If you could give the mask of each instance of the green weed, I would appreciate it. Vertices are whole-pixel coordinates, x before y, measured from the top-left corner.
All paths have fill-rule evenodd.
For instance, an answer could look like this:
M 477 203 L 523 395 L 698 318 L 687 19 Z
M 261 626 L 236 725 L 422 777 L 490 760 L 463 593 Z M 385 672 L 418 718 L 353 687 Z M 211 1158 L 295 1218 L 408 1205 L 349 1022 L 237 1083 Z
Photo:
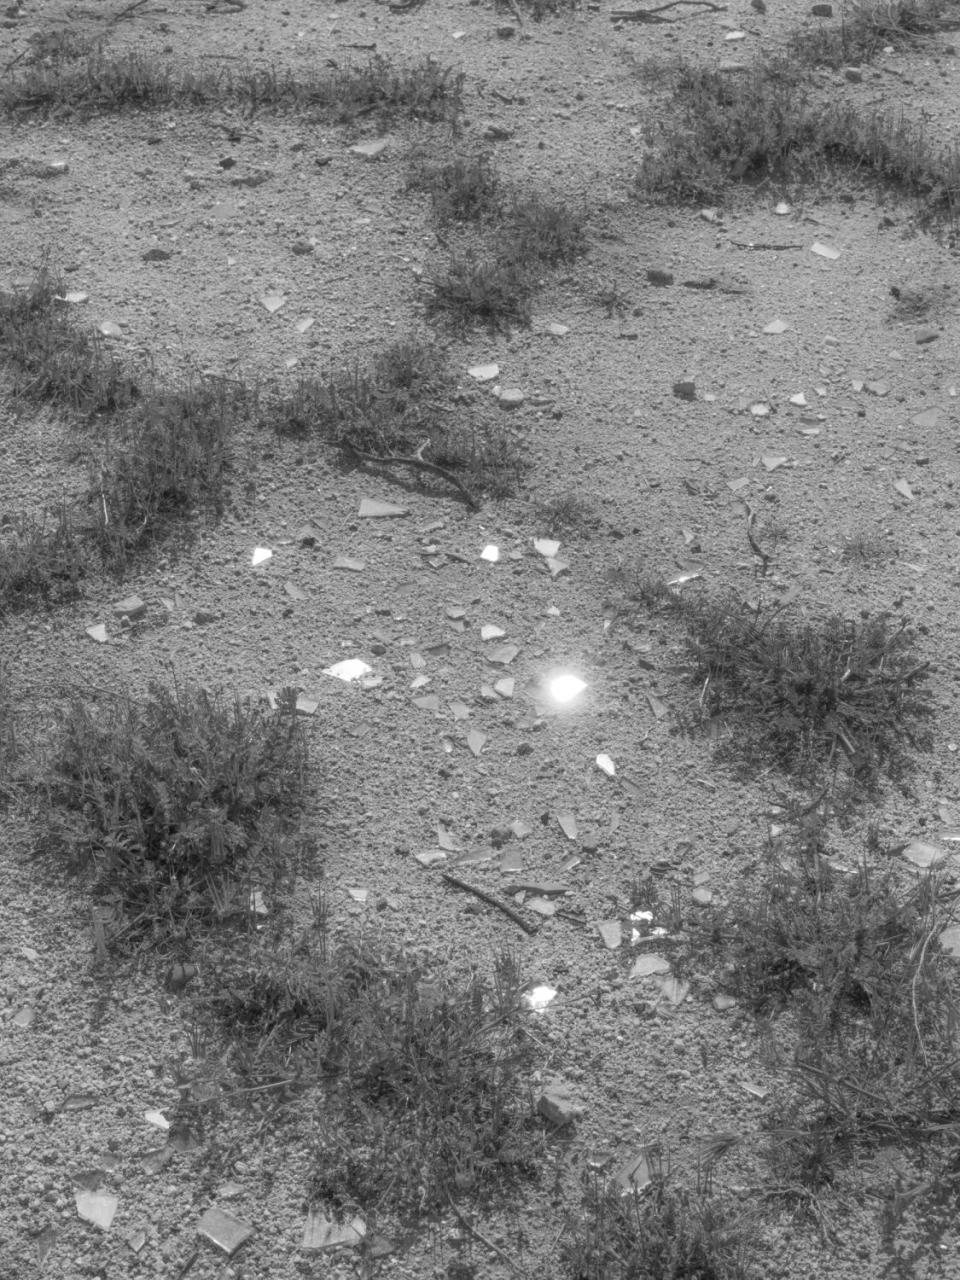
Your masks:
M 62 301 L 65 291 L 64 281 L 43 262 L 29 288 L 0 295 L 0 352 L 4 359 L 13 394 L 20 399 L 54 404 L 84 415 L 118 412 L 136 402 L 140 394 L 138 386 L 108 351 L 100 335 L 77 328 L 70 314 L 70 305 Z
M 407 189 L 429 194 L 434 218 L 442 228 L 454 223 L 484 223 L 497 221 L 502 211 L 503 194 L 501 182 L 489 155 L 484 153 L 459 155 L 443 160 L 432 159 L 428 152 L 417 150 L 412 153 L 408 166 Z
M 540 500 L 534 505 L 539 529 L 553 537 L 572 534 L 584 534 L 599 526 L 600 520 L 595 504 L 572 489 L 565 489 L 553 495 Z
M 0 87 L 0 109 L 8 113 L 78 114 L 87 115 L 137 108 L 149 110 L 234 104 L 248 113 L 298 111 L 337 125 L 372 115 L 382 122 L 397 117 L 453 122 L 460 113 L 464 75 L 429 60 L 411 68 L 397 68 L 381 56 L 362 66 L 327 69 L 300 76 L 273 68 L 175 70 L 147 54 L 110 52 L 99 49 L 81 60 L 56 60 L 32 65 Z
M 462 332 L 472 326 L 481 325 L 492 333 L 509 331 L 514 326 L 525 327 L 530 325 L 533 282 L 527 269 L 510 257 L 468 252 L 452 254 L 446 264 L 431 280 L 432 292 L 427 303 L 427 314 L 430 319 L 444 318 L 456 332 Z
M 48 512 L 39 517 L 24 513 L 0 518 L 0 615 L 35 605 L 38 600 L 52 605 L 73 598 L 79 593 L 79 585 L 87 570 L 89 554 L 66 506 L 62 505 L 56 512 Z
M 262 420 L 284 436 L 320 438 L 338 448 L 346 461 L 372 466 L 399 466 L 422 479 L 453 483 L 473 506 L 477 501 L 469 486 L 496 495 L 514 491 L 525 466 L 517 442 L 505 427 L 454 408 L 455 382 L 444 351 L 434 343 L 410 337 L 390 344 L 369 363 L 322 379 L 301 379 L 292 393 L 266 408 Z
M 221 514 L 231 455 L 230 439 L 237 422 L 252 411 L 253 399 L 245 386 L 219 381 L 198 381 L 176 389 L 156 389 L 143 396 L 130 410 L 113 418 L 103 431 L 101 443 L 91 449 L 91 479 L 89 497 L 96 524 L 96 538 L 108 562 L 120 566 L 138 549 L 166 533 L 172 520 L 203 510 Z
M 906 883 L 888 870 L 873 872 L 865 858 L 852 872 L 837 868 L 821 816 L 809 809 L 791 839 L 779 838 L 759 886 L 740 895 L 711 921 L 694 926 L 699 967 L 711 950 L 718 966 L 720 985 L 762 1019 L 774 1051 L 768 1056 L 782 1076 L 766 1123 L 768 1154 L 779 1194 L 792 1195 L 821 1214 L 820 1196 L 863 1151 L 891 1145 L 921 1158 L 928 1175 L 917 1196 L 937 1196 L 952 1185 L 960 1142 L 960 1112 L 955 1103 L 960 1077 L 956 1054 L 958 1014 L 952 969 L 956 963 L 941 950 L 940 935 L 953 918 L 955 894 L 942 875 L 919 873 Z
M 319 1076 L 327 1097 L 319 1109 L 309 1198 L 338 1214 L 379 1212 L 412 1219 L 444 1208 L 463 1195 L 492 1195 L 518 1176 L 530 1174 L 541 1140 L 526 1082 L 536 1054 L 522 1002 L 519 965 L 510 953 L 497 956 L 492 981 L 452 975 L 446 964 L 369 944 L 346 943 L 329 948 L 324 926 L 313 934 L 313 946 L 271 957 L 261 947 L 233 960 L 216 978 L 213 999 L 218 1018 L 250 1043 L 261 1070 L 276 1073 L 278 1061 L 303 1084 Z
M 820 25 L 794 32 L 787 44 L 788 55 L 809 65 L 837 68 L 869 62 L 887 46 L 917 45 L 932 36 L 960 25 L 952 0 L 878 0 L 864 0 L 842 9 L 840 25 Z
M 931 666 L 916 655 L 916 633 L 903 621 L 896 623 L 885 613 L 852 620 L 836 615 L 813 621 L 788 608 L 746 609 L 738 599 L 703 596 L 684 598 L 680 608 L 694 665 L 693 678 L 700 690 L 698 718 L 728 736 L 731 747 L 745 759 L 772 765 L 814 781 L 837 771 L 842 761 L 856 783 L 872 788 L 882 772 L 898 778 L 909 765 L 909 749 L 921 749 L 929 739 L 924 727 L 932 712 L 927 684 Z
M 594 1171 L 584 1177 L 584 1217 L 573 1226 L 563 1252 L 563 1270 L 570 1280 L 702 1280 L 745 1280 L 757 1274 L 750 1261 L 756 1250 L 751 1238 L 756 1228 L 742 1212 L 736 1213 L 717 1195 L 700 1186 L 693 1190 L 679 1186 L 663 1167 L 652 1170 L 650 1182 L 641 1190 L 626 1190 L 616 1182 L 606 1185 Z
M 519 265 L 521 272 L 530 270 L 537 265 L 555 266 L 571 262 L 587 251 L 584 215 L 576 210 L 535 195 L 525 197 L 515 196 L 506 208 L 503 217 L 506 240 L 503 257 Z
M 306 746 L 291 705 L 275 716 L 241 701 L 178 685 L 171 691 L 155 682 L 142 702 L 120 695 L 97 707 L 78 696 L 67 703 L 39 784 L 49 811 L 48 849 L 91 880 L 96 900 L 113 912 L 111 929 L 116 938 L 160 938 L 199 922 L 248 915 L 251 891 L 261 889 L 268 894 L 286 870 L 288 858 L 287 826 L 298 810 L 303 796 Z
M 765 181 L 801 183 L 821 179 L 838 170 L 854 171 L 918 200 L 924 221 L 953 223 L 960 201 L 960 148 L 941 150 L 930 144 L 922 124 L 915 124 L 900 114 L 880 112 L 865 116 L 847 101 L 816 102 L 800 70 L 785 61 L 758 64 L 750 73 L 734 79 L 712 69 L 681 67 L 675 75 L 672 100 L 659 127 L 656 152 L 643 161 L 637 181 L 638 190 L 677 201 L 720 202 L 733 184 Z

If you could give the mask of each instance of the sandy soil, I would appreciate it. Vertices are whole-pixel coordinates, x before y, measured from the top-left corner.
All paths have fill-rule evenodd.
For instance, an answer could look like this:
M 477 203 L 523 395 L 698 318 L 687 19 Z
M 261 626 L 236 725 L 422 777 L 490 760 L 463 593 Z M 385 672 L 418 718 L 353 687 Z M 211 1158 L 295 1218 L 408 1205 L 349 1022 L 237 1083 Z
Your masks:
M 759 587 L 746 532 L 745 501 L 777 546 L 764 591 L 795 594 L 813 611 L 904 610 L 921 626 L 923 656 L 937 662 L 935 741 L 907 798 L 891 789 L 872 818 L 899 840 L 934 835 L 960 811 L 956 682 L 957 386 L 956 258 L 852 180 L 844 199 L 762 190 L 718 218 L 639 205 L 629 191 L 658 99 L 642 64 L 679 55 L 710 64 L 771 49 L 808 16 L 806 5 L 771 2 L 764 16 L 737 0 L 718 12 L 677 10 L 675 25 L 616 26 L 600 4 L 499 36 L 511 14 L 442 0 L 399 14 L 380 4 L 145 5 L 111 23 L 120 5 L 33 4 L 0 26 L 3 63 L 34 33 L 63 23 L 172 60 L 239 58 L 297 68 L 380 53 L 403 62 L 427 53 L 466 72 L 468 139 L 495 120 L 511 137 L 494 145 L 497 166 L 514 184 L 587 206 L 594 231 L 585 260 L 544 280 L 531 330 L 495 339 L 478 330 L 452 347 L 465 391 L 486 398 L 466 369 L 490 361 L 527 399 L 510 419 L 533 465 L 522 494 L 470 513 L 452 492 L 426 492 L 394 475 L 342 469 L 324 448 L 244 438 L 253 485 L 183 558 L 149 560 L 123 583 L 92 581 L 78 607 L 4 618 L 0 640 L 23 725 L 51 732 L 63 693 L 182 676 L 256 694 L 292 683 L 320 704 L 307 725 L 314 763 L 312 814 L 337 925 L 440 951 L 452 967 L 508 944 L 521 952 L 527 977 L 559 993 L 538 1023 L 548 1071 L 572 1082 L 585 1110 L 538 1185 L 478 1225 L 526 1277 L 553 1277 L 586 1155 L 602 1151 L 619 1163 L 653 1139 L 689 1163 L 699 1135 L 733 1131 L 750 1139 L 717 1181 L 757 1218 L 760 1274 L 773 1278 L 881 1276 L 878 1174 L 835 1188 L 829 1207 L 838 1236 L 824 1247 L 814 1224 L 762 1196 L 762 1092 L 780 1084 L 754 1022 L 736 1009 L 718 1013 L 705 986 L 674 1006 L 651 980 L 630 980 L 630 939 L 607 948 L 598 926 L 624 916 L 631 876 L 640 869 L 678 880 L 687 912 L 693 887 L 710 887 L 717 906 L 748 889 L 761 869 L 778 779 L 738 782 L 714 762 L 708 742 L 675 734 L 672 712 L 690 699 L 677 634 L 655 616 L 638 633 L 616 623 L 611 571 L 698 572 L 751 598 Z M 404 331 L 422 331 L 423 275 L 441 255 L 424 198 L 404 191 L 405 149 L 443 131 L 402 124 L 374 162 L 348 149 L 371 132 L 311 127 L 295 116 L 240 119 L 225 111 L 0 123 L 0 157 L 67 163 L 67 173 L 48 179 L 11 167 L 0 192 L 0 284 L 29 277 L 44 247 L 89 300 L 77 307 L 80 323 L 121 325 L 120 351 L 174 376 L 188 366 L 285 380 L 368 357 Z M 232 1263 L 203 1243 L 191 1278 L 365 1275 L 355 1258 L 301 1252 L 311 1122 L 252 1140 L 245 1119 L 226 1117 L 217 1142 L 245 1144 L 212 1181 L 200 1156 L 181 1156 L 157 1171 L 144 1158 L 159 1142 L 142 1112 L 177 1106 L 170 1062 L 190 1051 L 184 1018 L 148 963 L 108 984 L 94 978 L 88 903 L 29 856 L 29 830 L 11 815 L 0 830 L 3 933 L 0 1272 L 14 1276 L 178 1276 L 195 1251 L 197 1220 L 216 1201 L 255 1229 Z M 534 937 L 452 890 L 411 855 L 435 844 L 438 822 L 473 849 L 518 819 L 532 828 L 518 848 L 526 881 L 565 879 L 584 924 L 547 918 Z M 946 141 L 957 115 L 960 65 L 944 39 L 915 54 L 883 54 L 856 85 L 825 74 L 825 89 L 924 114 Z M 18 414 L 0 406 L 0 508 L 40 505 L 75 484 L 64 428 L 48 414 Z M 508 1266 L 450 1219 L 376 1265 L 383 1276 L 508 1276 Z M 535 504 L 572 488 L 597 517 L 564 541 L 556 578 L 531 542 L 543 533 Z M 120 1204 L 109 1232 L 79 1220 L 76 1175 L 101 1169 Z M 894 311 L 893 286 L 942 285 L 930 343 Z M 343 656 L 361 656 L 383 680 L 364 690 L 321 674 Z M 587 689 L 565 708 L 544 696 L 544 681 L 561 670 L 580 675 Z M 863 536 L 890 551 L 875 570 L 842 557 L 844 543 Z M 110 605 L 134 591 L 149 604 L 145 623 L 122 630 Z M 515 878 L 492 860 L 470 868 L 474 882 L 495 892 Z M 485 623 L 520 650 L 507 668 L 491 663 Z M 360 519 L 364 497 L 402 505 L 402 519 Z M 614 286 L 630 303 L 625 317 L 607 314 L 597 296 Z M 515 679 L 512 697 L 481 692 L 504 675 Z M 310 550 L 295 535 L 307 520 L 322 534 Z M 693 403 L 672 394 L 681 378 L 695 380 Z M 360 573 L 334 570 L 338 555 L 364 562 Z M 727 287 L 696 291 L 681 282 L 709 277 Z M 413 704 L 424 691 L 440 695 L 436 713 Z M 672 272 L 673 286 L 650 285 L 648 269 Z M 466 747 L 468 728 L 486 735 L 478 756 Z M 102 621 L 110 640 L 96 645 L 85 629 Z M 271 315 L 259 299 L 276 291 L 286 301 Z M 269 178 L 253 188 L 233 180 L 263 170 Z M 167 262 L 143 262 L 152 247 L 172 250 Z M 600 752 L 616 762 L 615 779 L 595 765 Z M 315 252 L 295 256 L 293 242 L 314 237 Z M 274 552 L 253 568 L 255 546 Z

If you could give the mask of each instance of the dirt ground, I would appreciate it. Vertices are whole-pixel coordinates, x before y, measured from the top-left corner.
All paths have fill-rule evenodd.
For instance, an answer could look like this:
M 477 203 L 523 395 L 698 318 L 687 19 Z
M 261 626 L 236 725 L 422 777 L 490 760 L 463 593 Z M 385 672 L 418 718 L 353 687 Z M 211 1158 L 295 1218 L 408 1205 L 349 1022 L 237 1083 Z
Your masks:
M 631 631 L 616 618 L 614 570 L 699 574 L 746 597 L 794 595 L 814 612 L 905 611 L 921 629 L 922 657 L 936 662 L 934 742 L 906 797 L 891 787 L 870 817 L 893 839 L 931 838 L 960 819 L 957 570 L 957 269 L 954 255 L 855 180 L 831 197 L 761 189 L 718 215 L 639 204 L 630 189 L 659 102 L 646 60 L 748 61 L 812 19 L 802 3 L 673 9 L 673 24 L 613 24 L 606 3 L 520 25 L 508 9 L 438 0 L 404 13 L 376 3 L 159 3 L 67 5 L 32 0 L 0 24 L 0 65 L 16 57 L 32 33 L 64 25 L 180 63 L 233 58 L 297 69 L 380 54 L 403 63 L 426 54 L 466 72 L 466 139 L 502 125 L 495 163 L 509 181 L 589 210 L 591 247 L 582 262 L 544 278 L 531 328 L 495 338 L 478 329 L 451 347 L 469 412 L 493 391 L 466 370 L 496 362 L 499 386 L 524 392 L 509 419 L 532 466 L 519 494 L 470 512 L 454 493 L 384 471 L 343 468 L 323 446 L 246 438 L 250 483 L 219 524 L 201 527 L 191 552 L 138 564 L 125 582 L 91 581 L 80 605 L 3 618 L 0 637 L 22 723 L 52 731 L 64 691 L 142 687 L 171 674 L 257 695 L 292 684 L 319 705 L 306 723 L 314 765 L 310 819 L 325 860 L 324 885 L 338 925 L 437 950 L 453 966 L 514 947 L 530 981 L 557 991 L 537 1022 L 547 1073 L 570 1082 L 585 1114 L 551 1149 L 543 1179 L 475 1225 L 501 1252 L 488 1250 L 453 1217 L 376 1262 L 382 1276 L 554 1277 L 586 1158 L 601 1152 L 619 1164 L 653 1140 L 689 1166 L 703 1134 L 749 1136 L 716 1182 L 755 1216 L 760 1274 L 778 1280 L 885 1275 L 878 1225 L 884 1168 L 860 1170 L 830 1192 L 831 1242 L 794 1207 L 763 1197 L 762 1095 L 779 1084 L 754 1020 L 696 988 L 674 1005 L 653 980 L 628 977 L 636 950 L 599 928 L 625 915 L 631 877 L 642 870 L 679 883 L 686 912 L 709 911 L 743 893 L 759 874 L 781 783 L 772 772 L 741 782 L 714 761 L 710 742 L 676 733 L 673 713 L 691 698 L 677 635 L 662 618 Z M 66 163 L 59 177 L 12 167 L 0 191 L 0 285 L 29 278 L 44 248 L 79 292 L 78 322 L 119 324 L 118 352 L 175 376 L 189 367 L 287 380 L 370 357 L 401 333 L 422 331 L 423 279 L 442 255 L 424 197 L 403 190 L 407 147 L 443 136 L 441 126 L 396 125 L 376 160 L 350 151 L 373 130 L 308 127 L 295 116 L 167 112 L 0 123 L 0 158 Z M 142 1115 L 177 1106 L 170 1061 L 189 1052 L 188 1028 L 148 962 L 108 985 L 93 976 L 89 903 L 29 856 L 28 832 L 10 817 L 1 828 L 0 1274 L 24 1277 L 179 1277 L 196 1250 L 198 1219 L 215 1202 L 254 1228 L 232 1261 L 203 1241 L 190 1278 L 368 1275 L 353 1254 L 302 1251 L 310 1128 L 244 1137 L 226 1177 L 210 1186 L 187 1155 L 151 1172 L 157 1133 Z M 412 855 L 437 846 L 438 824 L 475 852 L 515 821 L 530 826 L 506 872 L 496 857 L 467 868 L 481 888 L 562 880 L 583 923 L 554 915 L 529 938 L 506 917 L 451 888 Z M 932 135 L 951 141 L 960 103 L 960 64 L 946 37 L 916 52 L 881 54 L 857 84 L 824 72 L 825 90 L 924 117 Z M 77 484 L 63 427 L 47 412 L 23 414 L 0 404 L 0 511 L 43 505 Z M 545 534 L 536 505 L 573 491 L 593 516 L 561 541 L 556 575 L 532 542 Z M 77 1217 L 76 1176 L 101 1168 L 120 1204 L 108 1232 Z M 890 287 L 933 289 L 936 309 L 922 321 L 898 318 Z M 776 551 L 762 585 L 746 534 L 746 503 Z M 322 674 L 343 657 L 361 657 L 375 678 L 364 688 Z M 148 603 L 145 621 L 122 628 L 111 605 L 132 592 Z M 587 688 L 565 706 L 548 697 L 551 676 L 575 673 Z M 360 518 L 364 498 L 401 506 L 399 518 Z M 874 566 L 842 554 L 858 538 L 884 551 Z M 607 312 L 598 296 L 614 288 L 627 301 L 625 315 Z M 312 549 L 296 536 L 307 521 L 320 533 Z M 673 395 L 680 379 L 694 380 L 695 400 Z M 651 285 L 649 269 L 672 273 L 673 285 Z M 947 1247 L 941 1274 L 960 1274 Z M 106 644 L 86 633 L 105 622 Z

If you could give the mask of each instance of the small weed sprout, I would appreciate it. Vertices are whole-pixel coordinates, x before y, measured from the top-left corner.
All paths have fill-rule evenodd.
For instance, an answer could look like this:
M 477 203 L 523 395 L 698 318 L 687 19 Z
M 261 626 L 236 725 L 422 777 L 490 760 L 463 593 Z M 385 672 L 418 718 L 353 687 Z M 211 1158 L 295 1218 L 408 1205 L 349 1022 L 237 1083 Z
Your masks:
M 407 189 L 426 192 L 431 198 L 433 216 L 440 227 L 445 228 L 452 223 L 473 223 L 484 224 L 496 221 L 501 213 L 503 196 L 501 183 L 489 155 L 485 153 L 458 155 L 443 161 L 433 160 L 424 150 L 415 150 L 408 166 Z
M 430 319 L 445 318 L 455 331 L 460 333 L 474 325 L 484 326 L 492 333 L 509 331 L 514 327 L 526 327 L 530 325 L 533 282 L 529 270 L 511 257 L 479 254 L 467 251 L 453 254 L 444 266 L 431 280 L 432 292 L 427 304 L 427 314 Z
M 758 1274 L 752 1264 L 755 1223 L 700 1183 L 693 1190 L 679 1185 L 668 1169 L 654 1169 L 650 1183 L 641 1190 L 627 1191 L 615 1181 L 607 1185 L 598 1171 L 589 1171 L 584 1178 L 584 1217 L 572 1229 L 563 1252 L 563 1273 L 572 1280 L 647 1280 L 652 1277 L 674 1280 L 748 1280 Z
M 599 525 L 599 518 L 594 504 L 588 499 L 583 498 L 576 490 L 566 489 L 540 501 L 535 506 L 539 526 L 545 532 L 554 537 L 576 533 L 582 534 Z

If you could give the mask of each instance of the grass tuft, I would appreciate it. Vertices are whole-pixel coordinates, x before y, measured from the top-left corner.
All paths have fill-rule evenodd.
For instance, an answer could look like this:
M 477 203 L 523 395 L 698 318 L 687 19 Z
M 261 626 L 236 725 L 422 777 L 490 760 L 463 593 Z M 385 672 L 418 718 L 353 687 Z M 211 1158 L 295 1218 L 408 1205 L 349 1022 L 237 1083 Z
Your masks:
M 751 1237 L 756 1227 L 749 1224 L 742 1211 L 735 1214 L 721 1198 L 701 1186 L 693 1190 L 679 1186 L 663 1168 L 653 1171 L 650 1181 L 642 1190 L 626 1190 L 616 1182 L 607 1185 L 593 1172 L 585 1176 L 584 1218 L 574 1226 L 563 1252 L 563 1269 L 570 1280 L 697 1280 L 744 1280 L 757 1274 L 751 1267 Z
M 818 24 L 815 28 L 795 31 L 788 42 L 787 50 L 790 57 L 810 65 L 837 68 L 869 62 L 887 46 L 916 45 L 943 31 L 955 29 L 960 23 L 951 0 L 861 0 L 844 10 L 839 25 Z
M 232 960 L 215 978 L 212 1000 L 217 1017 L 234 1033 L 239 1029 L 262 1073 L 275 1074 L 281 1061 L 286 1075 L 305 1085 L 319 1077 L 327 1100 L 317 1109 L 318 1127 L 312 1158 L 310 1198 L 336 1216 L 378 1213 L 413 1219 L 445 1208 L 463 1195 L 491 1197 L 520 1176 L 530 1176 L 542 1141 L 527 1084 L 536 1053 L 522 1001 L 519 963 L 510 952 L 496 956 L 492 980 L 452 975 L 446 964 L 367 943 L 345 943 L 329 951 L 324 924 L 307 951 L 271 956 L 261 944 Z
M 699 719 L 716 731 L 730 733 L 735 750 L 748 760 L 770 764 L 813 781 L 844 764 L 857 783 L 872 788 L 882 771 L 896 778 L 909 766 L 908 749 L 926 746 L 925 724 L 932 712 L 927 684 L 931 666 L 916 655 L 916 635 L 904 621 L 895 624 L 888 614 L 869 615 L 855 621 L 836 615 L 813 621 L 789 609 L 747 610 L 739 600 L 704 596 L 685 598 L 680 607 L 695 668 L 692 676 L 700 688 Z
M 734 183 L 803 182 L 817 180 L 838 169 L 847 169 L 891 186 L 918 201 L 922 220 L 952 224 L 960 207 L 960 147 L 940 151 L 930 144 L 922 124 L 915 124 L 900 114 L 879 111 L 866 117 L 847 101 L 815 102 L 799 68 L 783 61 L 764 62 L 736 80 L 710 69 L 681 66 L 674 75 L 672 100 L 659 127 L 657 150 L 643 161 L 637 180 L 638 191 L 680 202 L 720 203 Z
M 734 900 L 711 924 L 698 926 L 714 948 L 722 985 L 762 1019 L 773 1049 L 768 1057 L 784 1076 L 767 1120 L 768 1155 L 779 1190 L 822 1213 L 819 1197 L 860 1154 L 892 1145 L 923 1173 L 900 1208 L 924 1199 L 935 1202 L 955 1184 L 960 1138 L 960 1109 L 955 1105 L 960 1076 L 956 1053 L 958 1015 L 952 959 L 941 949 L 940 934 L 954 918 L 955 893 L 941 874 L 922 872 L 906 883 L 890 871 L 872 872 L 865 858 L 852 873 L 834 865 L 818 818 L 808 817 L 791 848 L 777 844 L 761 884 Z
M 329 123 L 342 124 L 372 115 L 382 122 L 397 117 L 434 121 L 455 121 L 461 108 L 464 76 L 429 59 L 414 67 L 398 68 L 379 55 L 363 66 L 320 70 L 301 77 L 275 68 L 231 70 L 201 69 L 178 71 L 143 53 L 117 53 L 98 49 L 82 59 L 56 59 L 33 64 L 0 87 L 0 109 L 9 114 L 97 114 L 136 108 L 148 110 L 235 104 L 252 115 L 262 110 L 306 112 Z
M 26 400 L 51 403 L 84 415 L 115 412 L 135 403 L 140 393 L 136 383 L 124 372 L 99 335 L 77 329 L 69 313 L 70 305 L 61 301 L 65 292 L 63 280 L 43 263 L 30 287 L 0 295 L 0 352 L 4 359 L 14 396 Z
M 514 491 L 525 465 L 518 444 L 507 428 L 458 411 L 454 405 L 455 382 L 442 347 L 416 337 L 398 340 L 382 350 L 366 368 L 356 365 L 350 370 L 324 379 L 302 379 L 291 395 L 270 406 L 262 417 L 281 435 L 300 437 L 315 435 L 340 449 L 346 460 L 361 460 L 366 465 L 402 463 L 406 471 L 450 481 L 473 501 L 466 484 L 498 496 Z
M 444 318 L 456 332 L 461 333 L 473 325 L 481 325 L 493 333 L 508 333 L 514 326 L 525 327 L 530 325 L 533 284 L 530 271 L 512 257 L 486 254 L 480 255 L 468 251 L 453 254 L 439 273 L 431 280 L 432 292 L 427 304 L 428 319 Z
M 287 868 L 286 830 L 302 803 L 306 744 L 290 705 L 281 714 L 267 715 L 257 707 L 197 688 L 175 686 L 172 691 L 154 682 L 141 703 L 123 695 L 96 707 L 78 696 L 69 702 L 39 784 L 50 811 L 48 848 L 77 872 L 90 878 L 97 901 L 111 911 L 114 937 L 161 940 L 172 931 L 187 928 L 193 923 L 247 915 L 253 889 L 270 890 Z
M 77 596 L 80 581 L 85 575 L 89 557 L 85 554 L 81 536 L 75 528 L 69 510 L 63 505 L 54 513 L 46 513 L 40 518 L 24 513 L 0 518 L 0 615 L 33 606 L 39 600 L 49 604 L 57 604 Z
M 428 194 L 431 199 L 433 217 L 442 228 L 454 223 L 483 223 L 496 221 L 501 214 L 503 198 L 502 184 L 487 153 L 455 155 L 450 159 L 434 160 L 427 151 L 420 149 L 412 153 L 408 168 L 407 189 Z

